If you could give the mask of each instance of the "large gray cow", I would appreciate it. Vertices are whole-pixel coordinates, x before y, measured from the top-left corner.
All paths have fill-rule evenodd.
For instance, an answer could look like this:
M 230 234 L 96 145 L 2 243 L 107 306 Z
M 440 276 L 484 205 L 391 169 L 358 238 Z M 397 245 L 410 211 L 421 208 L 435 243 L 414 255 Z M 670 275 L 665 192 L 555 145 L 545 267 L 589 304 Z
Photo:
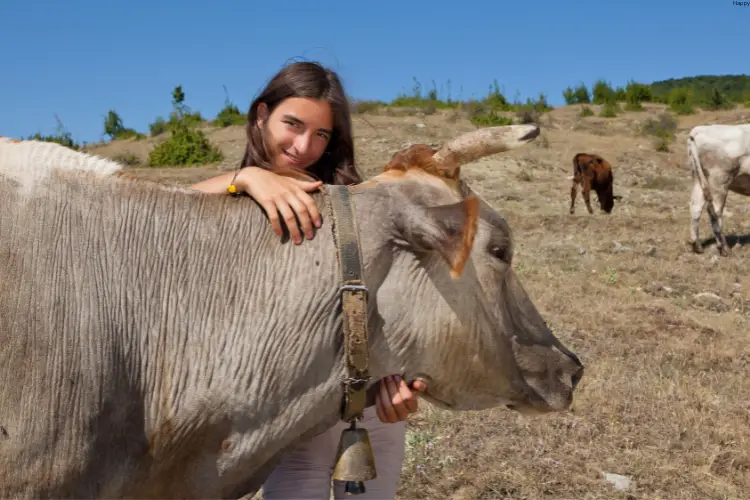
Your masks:
M 728 245 L 722 232 L 723 220 L 723 212 L 729 191 L 750 197 L 750 124 L 736 125 L 713 124 L 693 127 L 690 131 L 688 138 L 688 160 L 693 180 L 693 185 L 690 203 L 691 222 L 690 231 L 690 245 L 695 253 L 702 253 L 703 248 L 699 239 L 699 222 L 705 202 L 708 202 L 707 210 L 719 253 L 723 256 L 728 256 Z
M 117 176 L 120 165 L 51 144 L 0 139 L 0 412 L 0 497 L 203 497 L 237 497 L 257 490 L 283 450 L 333 425 L 339 417 L 344 373 L 338 265 L 328 217 L 314 239 L 298 246 L 279 242 L 261 209 L 248 197 L 217 196 Z M 540 413 L 567 410 L 584 369 L 578 359 L 553 336 L 511 268 L 513 245 L 508 223 L 483 202 L 477 202 L 459 176 L 459 165 L 525 144 L 540 133 L 537 127 L 521 125 L 480 130 L 451 142 L 434 155 L 419 145 L 395 156 L 383 174 L 352 189 L 365 278 L 370 290 L 370 372 L 374 381 L 392 372 L 425 379 L 430 386 L 425 399 L 450 410 L 478 410 L 505 405 L 520 412 Z M 327 195 L 316 193 L 318 206 L 327 207 Z

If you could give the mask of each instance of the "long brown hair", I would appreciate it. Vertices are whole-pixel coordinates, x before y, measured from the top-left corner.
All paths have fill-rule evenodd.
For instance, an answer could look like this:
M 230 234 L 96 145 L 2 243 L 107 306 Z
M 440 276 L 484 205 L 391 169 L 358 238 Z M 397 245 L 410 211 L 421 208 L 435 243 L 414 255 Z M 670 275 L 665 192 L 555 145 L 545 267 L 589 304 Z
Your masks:
M 324 99 L 329 102 L 333 115 L 333 131 L 325 151 L 319 160 L 304 172 L 313 175 L 327 184 L 351 184 L 360 183 L 362 179 L 355 166 L 350 107 L 340 80 L 336 73 L 315 62 L 294 62 L 281 70 L 273 77 L 262 92 L 252 103 L 248 111 L 246 129 L 247 140 L 245 153 L 239 167 L 252 165 L 269 170 L 273 170 L 263 131 L 257 124 L 259 104 L 265 103 L 270 115 L 278 104 L 290 97 Z

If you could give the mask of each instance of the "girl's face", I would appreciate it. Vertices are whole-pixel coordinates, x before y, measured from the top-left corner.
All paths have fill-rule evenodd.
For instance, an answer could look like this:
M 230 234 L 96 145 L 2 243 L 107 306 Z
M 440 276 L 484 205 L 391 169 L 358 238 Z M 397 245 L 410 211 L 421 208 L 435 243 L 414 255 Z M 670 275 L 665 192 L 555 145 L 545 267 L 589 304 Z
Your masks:
M 277 168 L 283 168 L 306 169 L 318 161 L 326 149 L 333 131 L 333 117 L 331 107 L 327 100 L 306 98 L 291 97 L 279 103 L 269 116 L 267 106 L 263 103 L 259 104 L 257 125 L 266 132 L 266 139 L 269 149 L 271 163 Z

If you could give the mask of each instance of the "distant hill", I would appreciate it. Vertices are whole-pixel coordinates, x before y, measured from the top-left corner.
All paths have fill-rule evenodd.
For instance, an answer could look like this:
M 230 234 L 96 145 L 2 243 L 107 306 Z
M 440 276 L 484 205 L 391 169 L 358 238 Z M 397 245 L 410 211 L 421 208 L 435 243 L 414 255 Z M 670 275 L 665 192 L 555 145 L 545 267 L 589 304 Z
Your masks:
M 691 88 L 697 100 L 702 100 L 701 97 L 708 96 L 715 89 L 726 96 L 730 100 L 736 102 L 741 102 L 747 99 L 750 94 L 750 75 L 702 75 L 690 77 L 685 77 L 677 79 L 673 78 L 654 82 L 651 85 L 651 89 L 654 96 L 658 98 L 665 98 L 672 89 L 679 88 Z

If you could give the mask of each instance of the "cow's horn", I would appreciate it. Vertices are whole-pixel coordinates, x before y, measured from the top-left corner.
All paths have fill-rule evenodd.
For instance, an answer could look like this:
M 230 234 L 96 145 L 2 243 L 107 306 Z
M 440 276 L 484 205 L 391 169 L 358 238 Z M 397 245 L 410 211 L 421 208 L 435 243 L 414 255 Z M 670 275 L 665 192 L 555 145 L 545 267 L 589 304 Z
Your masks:
M 444 144 L 440 150 L 436 152 L 433 158 L 443 165 L 446 171 L 458 170 L 460 166 L 490 155 L 507 151 L 528 143 L 537 137 L 540 133 L 540 128 L 536 125 L 511 125 L 482 128 L 462 135 Z

